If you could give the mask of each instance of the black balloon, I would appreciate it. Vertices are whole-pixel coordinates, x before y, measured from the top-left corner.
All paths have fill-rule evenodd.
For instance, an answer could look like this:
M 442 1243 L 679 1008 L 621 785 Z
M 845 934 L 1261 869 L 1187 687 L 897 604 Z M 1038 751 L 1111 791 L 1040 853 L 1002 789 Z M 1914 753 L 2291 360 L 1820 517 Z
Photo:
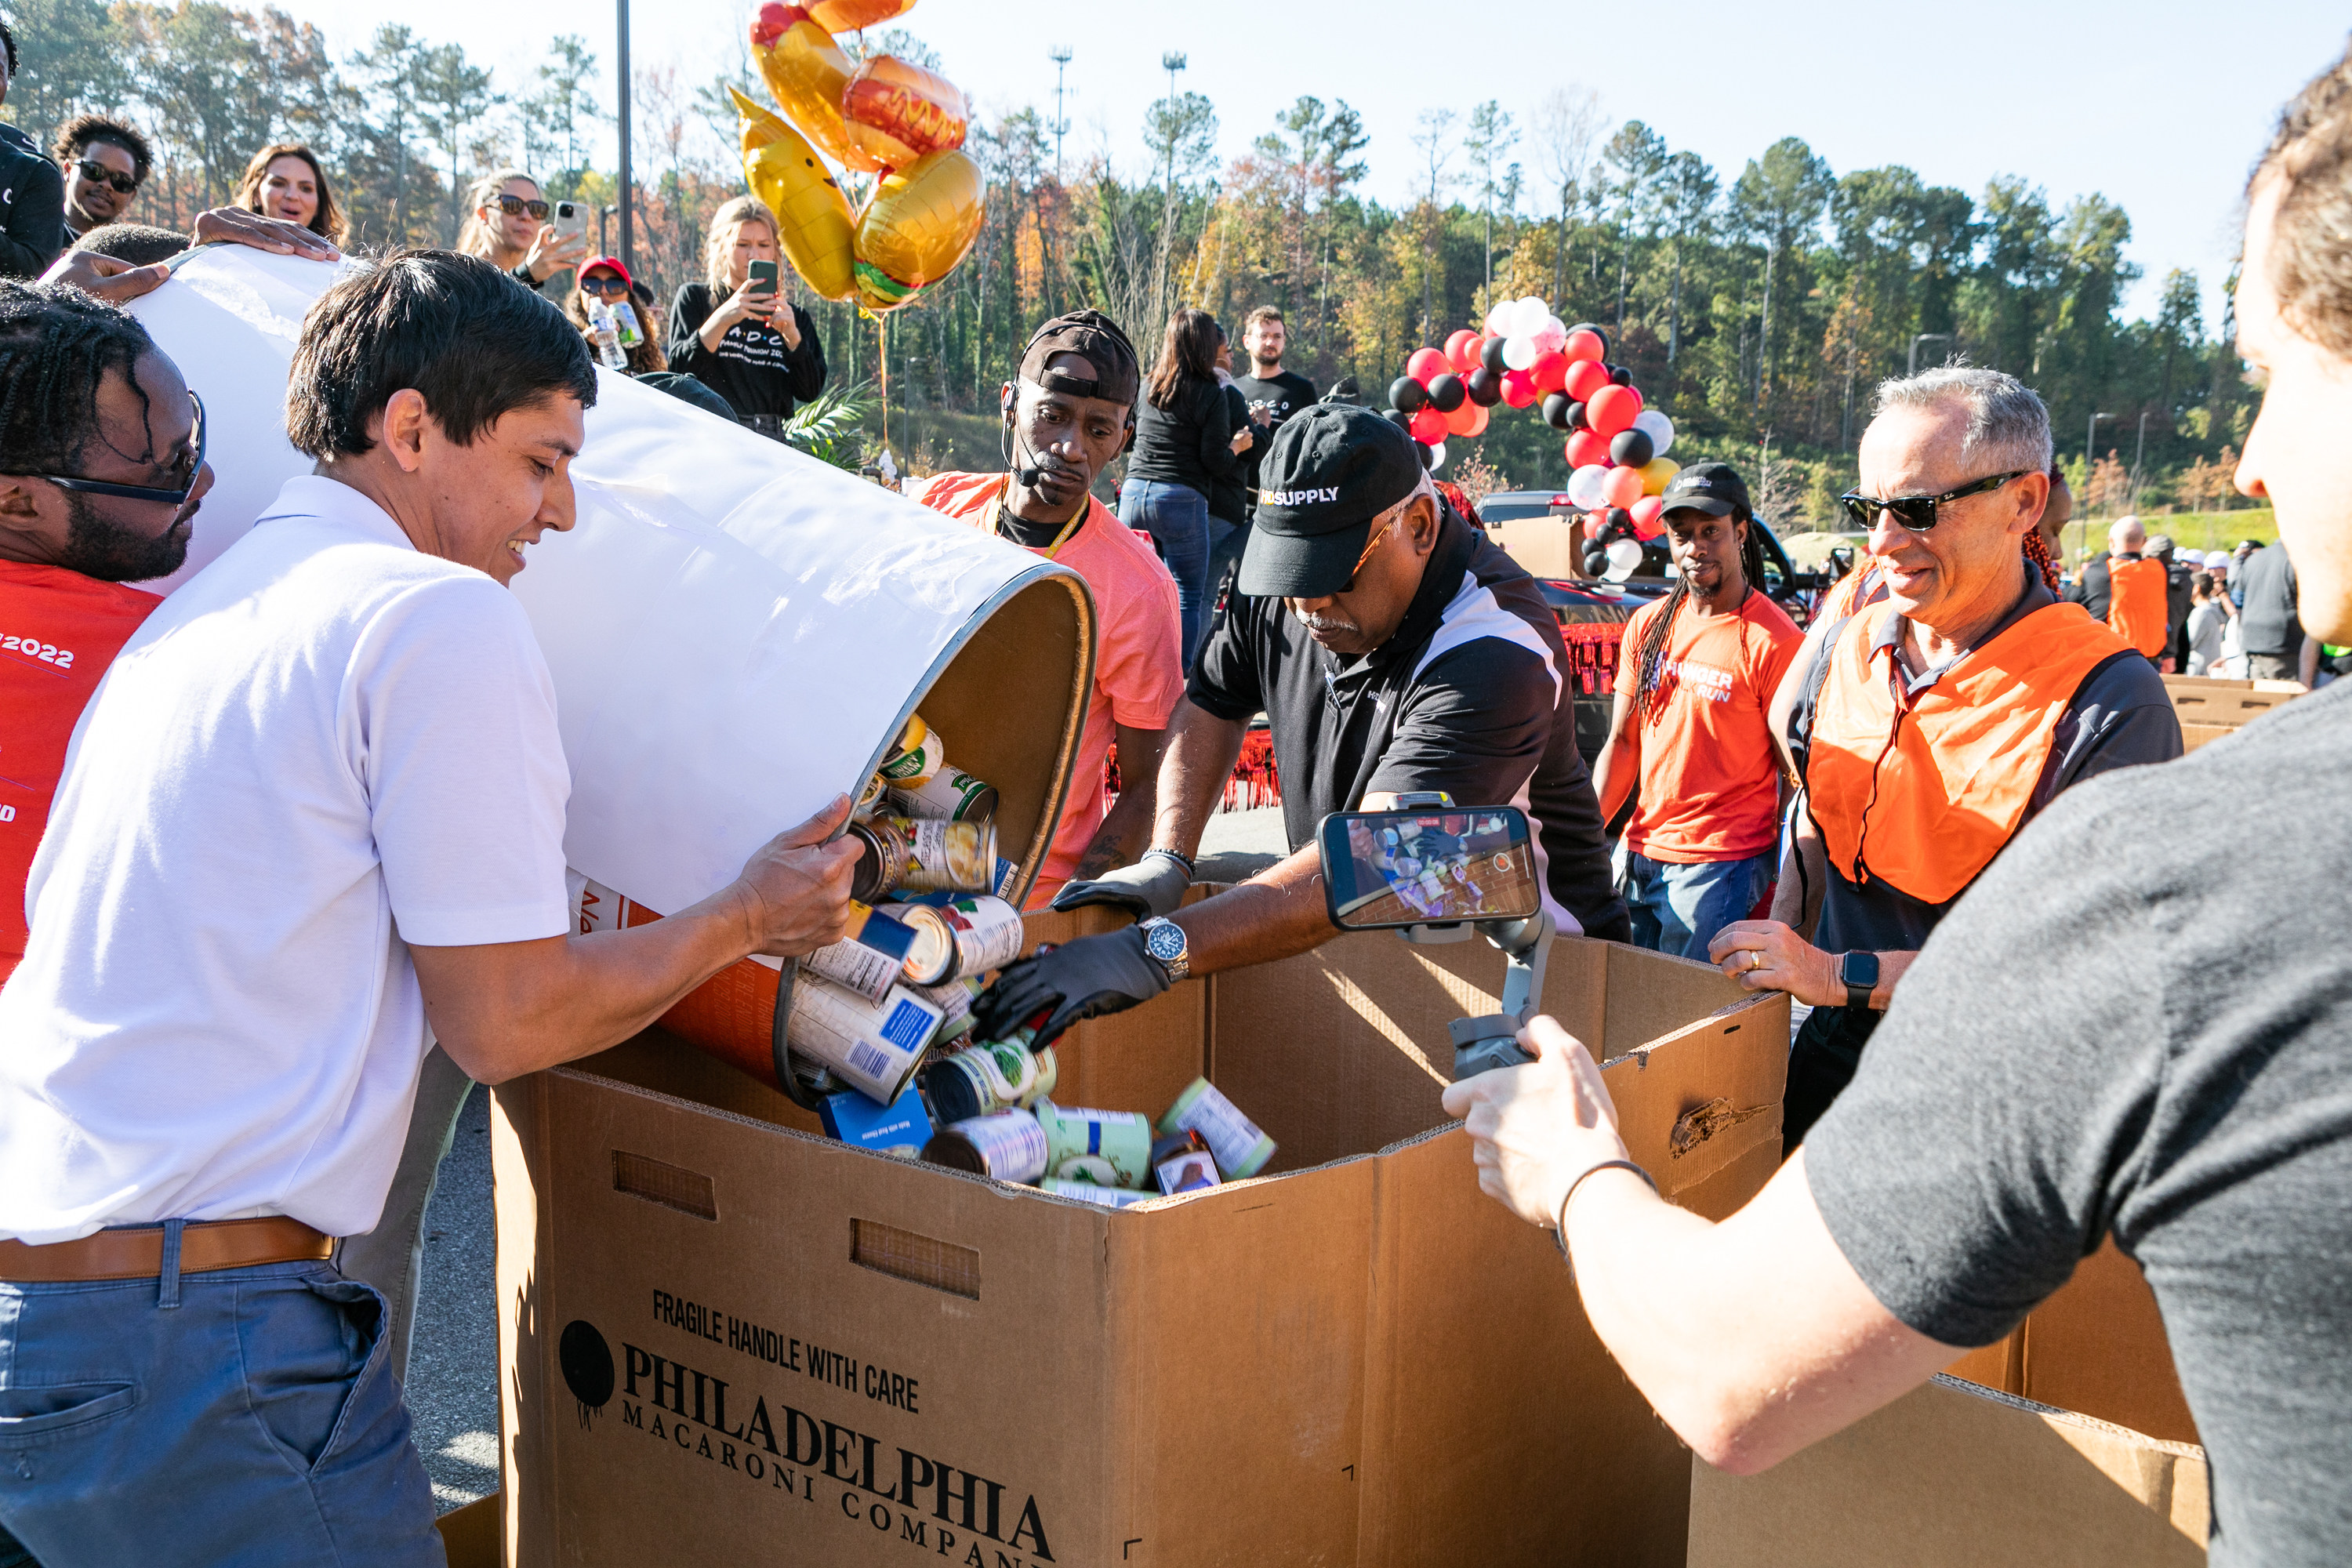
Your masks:
M 1570 401 L 1564 393 L 1547 394 L 1542 402 L 1542 416 L 1548 425 L 1554 428 L 1564 432 L 1570 429 L 1568 416 Z
M 1429 392 L 1420 382 L 1410 376 L 1402 376 L 1392 383 L 1389 394 L 1392 408 L 1408 416 L 1417 411 L 1429 402 Z
M 1629 539 L 1636 537 L 1633 521 L 1628 510 L 1621 508 L 1610 508 L 1607 512 L 1601 537 L 1604 543 L 1622 538 Z
M 1610 345 L 1610 340 L 1607 332 L 1596 323 L 1586 321 L 1577 323 L 1569 329 L 1570 336 L 1579 331 L 1589 331 L 1598 338 L 1601 346 L 1601 360 L 1607 360 Z
M 1504 358 L 1505 340 L 1499 336 L 1486 338 L 1481 352 L 1481 364 L 1499 378 L 1508 368 Z
M 1409 431 L 1411 416 L 1402 409 L 1392 408 L 1385 411 L 1383 416 L 1400 427 Z
M 1617 435 L 1611 442 L 1610 455 L 1615 464 L 1639 468 L 1647 465 L 1654 456 L 1654 444 L 1650 437 L 1641 430 L 1630 428 Z
M 1583 563 L 1586 573 L 1591 576 L 1599 577 L 1605 575 L 1610 564 L 1605 548 L 1598 544 L 1588 544 L 1583 554 Z
M 1445 373 L 1433 378 L 1426 388 L 1429 403 L 1442 413 L 1451 414 L 1461 407 L 1466 395 L 1462 377 L 1452 373 Z
M 1500 374 L 1482 366 L 1472 372 L 1465 381 L 1465 393 L 1470 401 L 1481 406 L 1492 407 L 1501 401 L 1503 389 Z
M 1622 386 L 1631 386 L 1633 380 L 1633 373 L 1629 367 L 1619 365 L 1610 367 L 1610 375 L 1612 384 Z
M 1433 468 L 1435 452 L 1432 446 L 1416 441 L 1415 445 L 1422 466 L 1425 471 Z
M 1566 412 L 1567 426 L 1571 431 L 1584 429 L 1588 425 L 1585 405 L 1581 400 L 1570 403 Z

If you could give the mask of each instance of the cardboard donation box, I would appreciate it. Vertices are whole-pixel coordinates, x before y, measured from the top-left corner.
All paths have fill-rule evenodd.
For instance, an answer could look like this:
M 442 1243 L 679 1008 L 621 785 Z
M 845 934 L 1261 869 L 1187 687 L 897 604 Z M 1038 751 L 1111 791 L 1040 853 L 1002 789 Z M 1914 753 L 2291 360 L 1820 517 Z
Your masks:
M 2203 1563 L 2210 1512 L 2206 1468 L 2151 1294 L 2137 1267 L 2110 1243 L 2080 1266 L 2074 1279 L 2000 1342 L 1969 1352 L 1928 1385 L 1756 1478 L 1733 1478 L 1693 1458 L 1690 1568 L 1860 1568 L 1900 1562 L 1907 1568 L 1982 1568 L 2012 1563 L 2046 1568 L 2193 1568 Z
M 1674 1565 L 1685 1557 L 1687 1458 L 1591 1336 L 1553 1241 L 1478 1193 L 1466 1137 L 1439 1109 L 1449 1020 L 1495 1007 L 1504 963 L 1484 942 L 1426 949 L 1366 931 L 1282 963 L 1186 983 L 1139 1010 L 1079 1025 L 1060 1041 L 1056 1104 L 1160 1112 L 1204 1073 L 1279 1145 L 1264 1176 L 1115 1210 L 847 1147 L 765 1085 L 654 1032 L 598 1058 L 499 1088 L 496 1127 L 507 1562 L 519 1565 L 675 1559 L 856 1564 L 1578 1563 Z M 1779 1163 L 1786 999 L 1744 994 L 1709 967 L 1582 939 L 1559 939 L 1550 953 L 1546 1007 L 1600 1053 L 1633 1152 L 1673 1201 L 1717 1215 L 1747 1200 Z M 1088 911 L 1031 918 L 1027 940 L 1061 941 L 1118 922 Z
M 1536 577 L 1560 580 L 1591 579 L 1582 563 L 1582 552 L 1587 546 L 1580 514 L 1563 510 L 1536 516 L 1500 520 L 1486 525 L 1489 539 Z
M 2300 684 L 2293 681 L 2238 679 L 2167 675 L 2162 679 L 2183 731 L 2185 748 L 2191 751 L 2221 737 L 2305 693 Z

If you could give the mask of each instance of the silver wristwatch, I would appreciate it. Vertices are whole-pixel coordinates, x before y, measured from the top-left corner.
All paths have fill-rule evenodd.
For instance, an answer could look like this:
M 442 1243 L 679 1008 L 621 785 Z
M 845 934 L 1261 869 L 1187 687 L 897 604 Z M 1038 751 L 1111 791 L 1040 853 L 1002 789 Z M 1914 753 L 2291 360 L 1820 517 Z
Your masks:
M 1144 935 L 1147 952 L 1165 971 L 1171 985 L 1183 981 L 1189 973 L 1189 945 L 1184 929 L 1166 917 L 1156 917 L 1142 922 L 1139 928 Z

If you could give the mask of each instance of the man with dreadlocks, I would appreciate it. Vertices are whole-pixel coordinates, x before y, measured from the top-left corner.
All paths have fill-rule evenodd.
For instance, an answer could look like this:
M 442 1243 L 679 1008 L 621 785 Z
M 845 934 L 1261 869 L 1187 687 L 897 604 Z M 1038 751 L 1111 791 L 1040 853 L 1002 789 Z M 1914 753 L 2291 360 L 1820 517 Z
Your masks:
M 1631 792 L 1636 795 L 1634 813 L 1625 830 L 1625 889 L 1635 944 L 1677 956 L 1702 957 L 1721 928 L 1751 913 L 1771 878 L 1779 825 L 1780 771 L 1767 724 L 1767 707 L 1802 637 L 1791 619 L 1759 589 L 1763 557 L 1746 485 L 1727 464 L 1704 461 L 1680 469 L 1661 498 L 1678 577 L 1671 595 L 1637 612 L 1623 639 L 1635 656 L 1621 668 L 1610 735 L 1592 770 L 1603 820 L 1613 820 Z
M 1793 1046 L 1785 1105 L 1785 1143 L 1793 1148 L 1855 1073 L 1864 1047 L 1929 932 L 2019 830 L 2064 789 L 2109 770 L 2179 757 L 2182 738 L 2160 676 L 2112 630 L 2055 596 L 2056 572 L 2037 526 L 2048 497 L 2051 435 L 2041 398 L 2010 374 L 1949 365 L 1885 384 L 1859 452 L 1860 487 L 1841 500 L 1869 533 L 1872 575 L 1844 621 L 1824 628 L 1795 721 L 1810 814 L 1825 850 L 1827 873 L 1816 945 L 1780 921 L 1736 922 L 1716 936 L 1709 956 L 1749 989 L 1779 989 L 1814 1008 Z

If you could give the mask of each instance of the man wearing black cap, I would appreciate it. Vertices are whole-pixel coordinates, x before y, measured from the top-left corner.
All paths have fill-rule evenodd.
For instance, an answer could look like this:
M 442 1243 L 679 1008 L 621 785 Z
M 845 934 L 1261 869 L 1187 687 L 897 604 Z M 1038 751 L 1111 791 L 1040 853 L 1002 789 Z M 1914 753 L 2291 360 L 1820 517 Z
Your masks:
M 1098 634 L 1094 682 L 1069 791 L 1030 906 L 1039 908 L 1069 883 L 1123 868 L 1129 879 L 1148 878 L 1156 867 L 1182 888 L 1189 865 L 1152 855 L 1130 868 L 1150 837 L 1157 778 L 1170 716 L 1183 693 L 1181 636 L 1175 584 L 1146 537 L 1126 528 L 1090 491 L 1091 483 L 1131 441 L 1140 372 L 1131 343 L 1117 324 L 1097 310 L 1082 310 L 1046 321 L 1025 348 L 1016 383 L 1002 389 L 1006 472 L 942 474 L 929 479 L 920 498 L 925 504 L 1072 567 L 1086 580 L 1096 602 Z M 1116 805 L 1106 809 L 1105 763 L 1116 739 L 1123 786 Z
M 1044 1038 L 1080 1018 L 1139 1005 L 1185 976 L 1271 961 L 1313 948 L 1335 933 L 1326 913 L 1314 833 L 1329 812 L 1377 808 L 1397 794 L 1443 790 L 1462 806 L 1517 805 L 1529 816 L 1545 873 L 1546 904 L 1560 931 L 1622 941 L 1631 933 L 1626 910 L 1613 890 L 1594 793 L 1577 750 L 1563 646 L 1550 612 L 1528 574 L 1437 499 L 1409 436 L 1370 409 L 1319 403 L 1296 414 L 1276 434 L 1263 465 L 1255 522 L 1238 573 L 1236 595 L 1202 644 L 1160 773 L 1152 861 L 1181 863 L 1193 851 L 1238 754 L 1249 718 L 1262 710 L 1270 717 L 1292 855 L 1232 891 L 1176 912 L 1181 876 L 1137 887 L 1129 906 L 1154 917 L 1126 931 L 1076 941 L 1011 967 L 975 1006 L 982 1031 L 1001 1031 L 1050 1008 Z
M 1679 576 L 1670 595 L 1640 610 L 1626 627 L 1610 736 L 1593 768 L 1603 819 L 1613 819 L 1632 794 L 1636 806 L 1624 832 L 1626 886 L 1636 944 L 1678 956 L 1703 958 L 1722 927 L 1748 916 L 1772 879 L 1779 833 L 1780 773 L 1766 716 L 1769 702 L 1802 638 L 1793 623 L 1758 586 L 1763 559 L 1746 485 L 1727 464 L 1703 461 L 1680 468 L 1663 492 L 1663 521 Z

